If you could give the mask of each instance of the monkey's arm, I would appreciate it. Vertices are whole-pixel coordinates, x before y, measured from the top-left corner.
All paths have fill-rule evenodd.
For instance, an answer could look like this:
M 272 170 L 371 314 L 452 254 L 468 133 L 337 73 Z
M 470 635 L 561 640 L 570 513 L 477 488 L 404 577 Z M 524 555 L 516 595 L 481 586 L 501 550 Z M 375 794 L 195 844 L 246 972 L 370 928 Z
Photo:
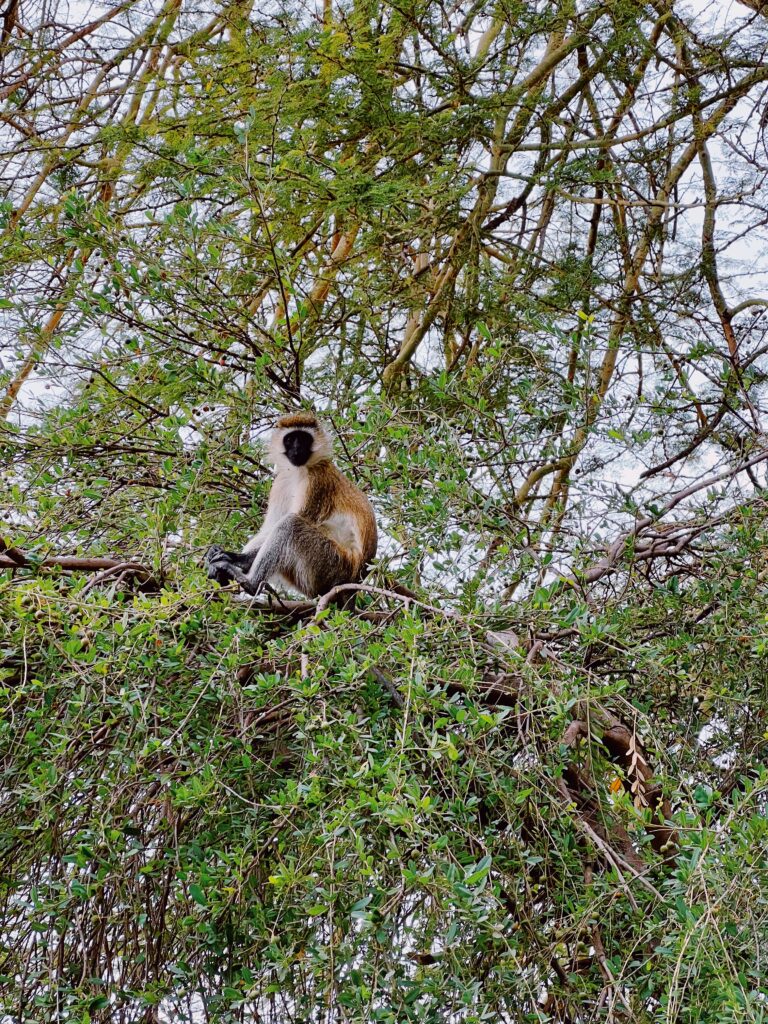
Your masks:
M 260 529 L 246 544 L 243 549 L 242 556 L 250 556 L 248 568 L 266 539 L 270 531 L 265 520 L 265 522 Z
M 232 580 L 236 581 L 249 593 L 257 593 L 247 575 L 259 551 L 263 546 L 273 527 L 268 514 L 259 531 L 246 544 L 241 553 L 226 550 L 217 545 L 211 546 L 204 558 L 208 577 L 223 586 Z

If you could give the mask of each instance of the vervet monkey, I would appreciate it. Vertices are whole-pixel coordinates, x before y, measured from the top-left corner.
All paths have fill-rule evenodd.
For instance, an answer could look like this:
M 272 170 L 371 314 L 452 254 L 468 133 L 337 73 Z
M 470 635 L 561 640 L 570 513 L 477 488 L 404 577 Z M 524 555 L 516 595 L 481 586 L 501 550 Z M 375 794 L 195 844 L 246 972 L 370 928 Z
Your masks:
M 313 413 L 303 412 L 285 416 L 277 421 L 270 440 L 269 457 L 276 469 L 263 526 L 240 553 L 228 552 L 216 545 L 209 548 L 205 558 L 208 576 L 222 585 L 233 579 L 248 593 L 257 595 L 267 583 L 287 585 L 309 597 L 318 596 L 341 584 L 359 581 L 377 550 L 377 528 L 372 507 L 365 495 L 337 469 L 332 460 L 331 439 Z

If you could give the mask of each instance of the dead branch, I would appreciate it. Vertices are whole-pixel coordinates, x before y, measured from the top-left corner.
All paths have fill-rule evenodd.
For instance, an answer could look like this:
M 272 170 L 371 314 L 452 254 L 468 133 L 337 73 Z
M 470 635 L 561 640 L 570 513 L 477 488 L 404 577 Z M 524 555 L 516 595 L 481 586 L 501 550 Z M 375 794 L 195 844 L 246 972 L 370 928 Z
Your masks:
M 688 528 L 680 527 L 680 532 L 671 539 L 669 533 L 658 531 L 650 537 L 641 535 L 651 527 L 656 527 L 662 518 L 687 498 L 733 478 L 759 464 L 768 461 L 768 449 L 762 449 L 756 456 L 720 473 L 698 481 L 675 493 L 656 515 L 639 518 L 633 528 L 619 536 L 608 548 L 606 554 L 599 562 L 576 577 L 563 577 L 567 582 L 591 584 L 619 570 L 620 557 L 630 543 L 634 545 L 633 560 L 640 561 L 682 553 L 696 537 L 710 527 L 710 523 L 703 525 L 691 524 Z
M 671 804 L 656 781 L 645 750 L 636 733 L 603 706 L 592 703 L 578 707 L 577 713 L 581 716 L 570 723 L 561 741 L 563 745 L 571 747 L 580 739 L 588 739 L 596 734 L 613 761 L 623 772 L 622 785 L 638 809 L 649 808 L 654 812 L 654 820 L 647 825 L 647 831 L 651 838 L 651 845 L 656 852 L 662 854 L 667 862 L 673 861 L 677 851 L 677 832 L 669 823 L 672 813 Z
M 103 557 L 62 555 L 58 556 L 48 556 L 38 559 L 29 556 L 17 548 L 7 546 L 0 538 L 0 570 L 38 569 L 71 572 L 95 572 L 100 574 L 87 584 L 86 590 L 116 575 L 135 578 L 141 582 L 142 589 L 155 590 L 160 588 L 161 581 L 150 568 L 136 561 Z

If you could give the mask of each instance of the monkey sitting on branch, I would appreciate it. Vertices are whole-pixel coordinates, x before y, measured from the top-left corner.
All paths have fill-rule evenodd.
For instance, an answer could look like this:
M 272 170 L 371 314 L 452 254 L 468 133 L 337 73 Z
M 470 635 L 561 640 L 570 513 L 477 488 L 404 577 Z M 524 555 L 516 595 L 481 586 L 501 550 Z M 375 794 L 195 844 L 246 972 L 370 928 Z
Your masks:
M 269 457 L 277 469 L 262 527 L 248 542 L 241 553 L 229 552 L 216 545 L 210 547 L 205 558 L 208 577 L 222 585 L 235 580 L 248 594 L 257 595 L 268 583 L 288 586 L 309 597 L 316 597 L 341 584 L 358 582 L 365 573 L 377 549 L 377 527 L 372 507 L 365 495 L 339 471 L 332 461 L 331 439 L 313 413 L 286 415 L 277 421 L 269 444 Z

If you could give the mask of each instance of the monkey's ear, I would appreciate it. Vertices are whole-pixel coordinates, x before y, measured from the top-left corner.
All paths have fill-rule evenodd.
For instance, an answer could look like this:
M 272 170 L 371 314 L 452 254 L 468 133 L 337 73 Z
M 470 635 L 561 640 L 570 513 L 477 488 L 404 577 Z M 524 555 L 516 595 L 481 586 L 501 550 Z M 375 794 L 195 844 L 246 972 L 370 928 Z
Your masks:
M 272 431 L 266 446 L 266 455 L 267 461 L 276 467 L 284 466 L 288 464 L 284 451 L 283 444 L 284 428 L 276 426 Z
M 316 459 L 332 459 L 333 455 L 333 444 L 332 435 L 325 427 L 322 423 L 318 422 L 315 429 L 313 453 Z

